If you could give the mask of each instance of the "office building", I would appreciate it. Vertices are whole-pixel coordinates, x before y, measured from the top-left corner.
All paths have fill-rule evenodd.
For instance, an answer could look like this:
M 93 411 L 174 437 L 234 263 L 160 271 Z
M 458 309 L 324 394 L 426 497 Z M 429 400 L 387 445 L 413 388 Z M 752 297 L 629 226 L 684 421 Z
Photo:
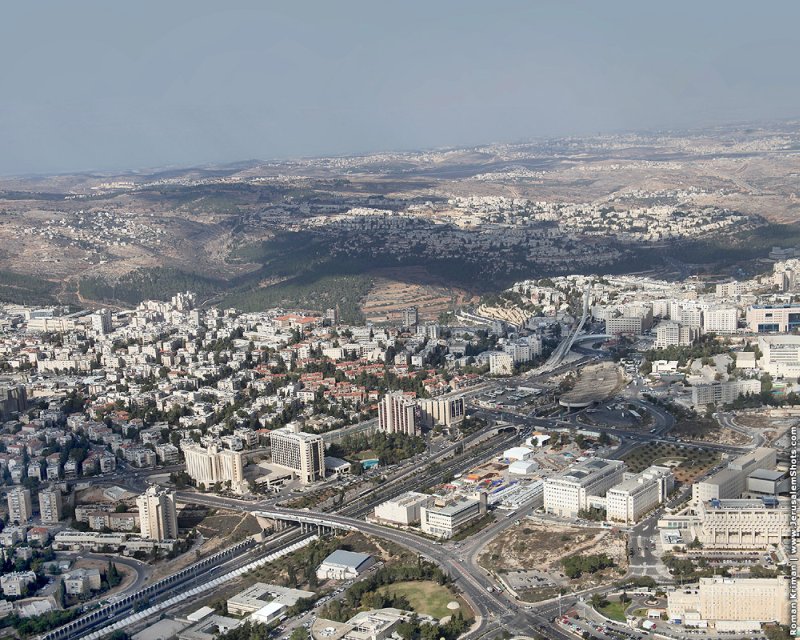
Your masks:
M 699 504 L 697 508 L 697 525 L 692 528 L 692 535 L 698 539 L 705 548 L 718 550 L 727 549 L 751 549 L 766 550 L 772 545 L 778 545 L 787 539 L 790 534 L 789 505 L 788 499 L 779 499 L 772 497 L 765 497 L 760 499 L 713 499 Z
M 577 517 L 579 511 L 586 510 L 592 505 L 592 498 L 603 498 L 609 489 L 622 481 L 626 467 L 622 461 L 595 458 L 579 463 L 560 473 L 546 478 L 544 482 L 544 508 L 547 513 L 569 518 Z M 597 500 L 599 506 L 605 506 L 605 500 Z
M 638 522 L 642 516 L 663 502 L 674 487 L 674 479 L 671 470 L 666 467 L 653 466 L 627 479 L 608 490 L 606 496 L 606 517 L 608 521 L 630 524 Z
M 701 579 L 696 587 L 681 587 L 668 593 L 668 602 L 667 609 L 670 620 L 681 622 L 689 626 L 705 626 L 709 623 L 713 623 L 717 631 L 755 630 L 760 629 L 760 623 L 771 622 L 784 624 L 789 624 L 789 579 L 786 575 L 775 578 L 728 578 L 716 576 Z
M 709 404 L 714 405 L 727 404 L 731 403 L 741 395 L 753 394 L 757 394 L 761 392 L 761 382 L 757 379 L 747 379 L 745 380 L 735 380 L 696 385 L 692 387 L 692 405 L 697 409 L 705 409 Z
M 270 434 L 270 444 L 273 463 L 291 470 L 296 474 L 302 483 L 306 484 L 325 479 L 325 444 L 321 435 L 301 432 L 299 423 L 293 423 L 280 429 L 273 430 Z
M 298 600 L 306 598 L 313 598 L 315 593 L 276 585 L 257 582 L 227 600 L 227 610 L 230 615 L 244 616 L 262 612 L 261 618 L 265 612 L 265 607 L 272 605 L 271 609 L 278 613 L 284 613 L 285 609 L 295 604 Z
M 7 497 L 7 503 L 10 522 L 26 523 L 33 516 L 30 490 L 20 486 L 14 486 L 8 490 Z
M 745 491 L 748 497 L 774 497 L 781 493 L 788 492 L 791 487 L 791 482 L 787 474 L 788 473 L 766 469 L 758 469 L 747 475 Z
M 463 528 L 486 512 L 486 494 L 481 494 L 481 499 L 463 498 L 438 498 L 434 499 L 426 505 L 420 507 L 420 527 L 423 533 L 440 538 L 450 538 Z
M 696 504 L 714 499 L 730 499 L 739 498 L 745 490 L 748 476 L 758 469 L 774 469 L 777 459 L 775 450 L 770 448 L 762 447 L 733 460 L 723 469 L 704 480 L 693 484 L 692 489 L 692 501 Z
M 640 335 L 651 328 L 653 320 L 652 315 L 652 309 L 648 314 L 642 315 L 623 315 L 606 319 L 605 332 L 609 335 L 615 336 L 618 335 Z
M 450 397 L 443 397 L 428 399 L 422 399 L 418 400 L 417 405 L 419 409 L 421 422 L 425 427 L 430 429 L 435 425 L 447 427 L 451 427 L 462 422 L 465 416 L 465 405 L 463 396 L 459 396 Z
M 749 330 L 756 333 L 790 333 L 800 328 L 800 303 L 764 305 L 753 305 L 748 307 L 746 311 L 746 323 Z
M 136 501 L 139 512 L 139 519 L 142 538 L 156 540 L 173 540 L 178 538 L 178 531 L 177 516 L 174 493 L 151 485 L 145 493 L 139 496 Z
M 428 503 L 431 499 L 429 495 L 411 491 L 386 501 L 375 507 L 374 514 L 376 519 L 385 522 L 406 526 L 416 524 L 420 522 L 420 509 Z
M 781 378 L 787 377 L 796 378 L 800 375 L 800 335 L 776 335 L 772 336 L 758 336 L 758 348 L 762 355 L 759 359 L 758 364 L 761 369 L 774 377 Z
M 63 516 L 63 504 L 62 495 L 60 489 L 52 485 L 39 491 L 39 503 L 40 517 L 43 524 L 57 524 Z
M 187 474 L 198 484 L 202 484 L 207 488 L 219 483 L 230 483 L 231 489 L 237 492 L 243 491 L 244 483 L 244 475 L 243 471 L 244 463 L 242 453 L 222 448 L 218 445 L 213 443 L 206 447 L 192 443 L 181 445 L 185 458 Z
M 388 433 L 399 433 L 412 436 L 420 436 L 420 426 L 417 419 L 417 409 L 414 400 L 401 392 L 393 392 L 385 395 L 380 402 L 378 410 L 379 430 Z
M 693 328 L 698 330 L 702 329 L 703 322 L 704 308 L 695 304 L 684 304 L 678 304 L 677 309 L 671 307 L 671 314 L 670 319 L 677 322 L 683 326 Z

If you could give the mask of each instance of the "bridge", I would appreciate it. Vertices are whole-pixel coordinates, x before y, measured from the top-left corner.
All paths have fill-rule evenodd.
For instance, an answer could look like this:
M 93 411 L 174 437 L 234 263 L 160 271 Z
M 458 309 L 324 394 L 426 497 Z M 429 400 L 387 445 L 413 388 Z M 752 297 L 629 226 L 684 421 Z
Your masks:
M 261 510 L 252 512 L 262 529 L 272 528 L 277 531 L 285 528 L 293 524 L 299 525 L 302 533 L 308 533 L 315 532 L 319 534 L 359 531 L 358 521 L 334 516 L 327 518 L 326 514 L 322 514 L 292 510 Z
M 562 340 L 551 354 L 547 361 L 537 371 L 537 373 L 545 373 L 551 371 L 560 365 L 573 346 L 579 333 L 583 330 L 584 325 L 589 315 L 589 299 L 591 291 L 590 285 L 587 285 L 584 290 L 583 299 L 583 309 L 581 319 L 569 335 Z

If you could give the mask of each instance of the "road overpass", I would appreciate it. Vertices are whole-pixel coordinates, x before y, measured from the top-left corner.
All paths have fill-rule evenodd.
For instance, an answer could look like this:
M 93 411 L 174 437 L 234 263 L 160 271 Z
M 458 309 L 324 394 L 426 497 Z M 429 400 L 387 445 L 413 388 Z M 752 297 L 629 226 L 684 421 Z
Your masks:
M 323 514 L 294 509 L 274 508 L 251 512 L 260 521 L 278 521 L 303 525 L 307 527 L 321 527 L 331 530 L 353 530 L 392 542 L 415 552 L 422 557 L 440 566 L 453 579 L 453 584 L 459 588 L 478 619 L 475 627 L 463 637 L 472 640 L 482 638 L 491 633 L 506 631 L 531 637 L 533 631 L 542 627 L 547 627 L 545 637 L 554 640 L 568 640 L 572 638 L 543 617 L 494 591 L 495 585 L 487 575 L 455 557 L 441 545 L 408 531 L 396 529 L 337 514 Z

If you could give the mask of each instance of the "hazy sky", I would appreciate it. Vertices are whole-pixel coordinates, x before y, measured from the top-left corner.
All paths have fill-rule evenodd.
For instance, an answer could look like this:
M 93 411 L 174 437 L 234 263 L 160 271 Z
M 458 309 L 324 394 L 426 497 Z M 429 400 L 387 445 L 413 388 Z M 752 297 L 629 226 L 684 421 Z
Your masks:
M 472 144 L 555 135 L 702 125 L 711 123 L 800 116 L 800 2 L 667 1 L 515 2 L 453 0 L 254 2 L 158 1 L 8 0 L 0 10 L 0 174 L 101 169 L 123 169 Z

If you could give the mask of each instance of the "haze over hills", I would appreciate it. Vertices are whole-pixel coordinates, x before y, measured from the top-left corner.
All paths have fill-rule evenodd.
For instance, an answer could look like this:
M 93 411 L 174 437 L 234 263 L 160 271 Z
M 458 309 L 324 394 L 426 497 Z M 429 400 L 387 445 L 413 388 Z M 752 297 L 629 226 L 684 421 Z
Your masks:
M 439 150 L 269 162 L 247 161 L 233 165 L 111 174 L 106 173 L 6 178 L 0 180 L 0 298 L 16 302 L 53 302 L 126 306 L 191 287 L 205 299 L 255 310 L 273 305 L 318 309 L 337 304 L 353 319 L 364 312 L 375 321 L 394 309 L 380 301 L 386 286 L 405 291 L 393 306 L 421 298 L 431 301 L 427 312 L 435 315 L 455 303 L 518 280 L 577 272 L 649 271 L 664 277 L 735 270 L 753 258 L 766 257 L 771 247 L 799 245 L 797 177 L 800 172 L 800 123 L 792 121 L 681 132 L 637 133 Z

